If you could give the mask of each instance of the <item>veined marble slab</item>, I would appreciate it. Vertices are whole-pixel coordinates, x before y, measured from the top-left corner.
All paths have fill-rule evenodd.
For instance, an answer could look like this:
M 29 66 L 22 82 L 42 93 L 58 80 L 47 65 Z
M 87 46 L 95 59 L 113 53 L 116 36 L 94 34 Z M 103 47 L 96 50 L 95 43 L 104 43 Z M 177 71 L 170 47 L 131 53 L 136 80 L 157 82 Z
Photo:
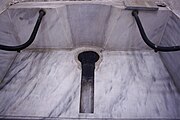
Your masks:
M 57 7 L 53 7 L 45 8 L 46 14 L 42 21 L 37 37 L 33 43 L 29 48 L 62 48 L 60 49 L 75 48 L 85 46 L 97 46 L 103 48 L 107 50 L 138 50 L 142 49 L 145 50 L 150 49 L 143 41 L 141 37 L 134 19 L 131 13 L 133 11 L 124 10 L 123 5 L 117 6 L 115 5 L 97 4 L 90 3 L 76 4 L 73 2 L 68 2 L 68 5 L 62 4 Z M 15 41 L 8 43 L 15 45 L 24 43 L 28 40 L 38 16 L 38 10 L 41 8 L 15 8 L 15 7 L 8 10 L 11 22 L 9 23 L 14 27 L 14 31 Z M 142 21 L 144 27 L 148 36 L 154 43 L 158 43 L 161 39 L 164 30 L 168 19 L 171 12 L 165 8 L 155 12 L 147 12 L 143 11 L 139 14 Z M 25 4 L 29 3 L 27 2 L 21 4 Z M 6 18 L 3 19 L 6 20 Z
M 47 9 L 46 11 L 46 15 L 44 16 L 37 35 L 34 42 L 33 43 L 29 48 L 71 48 L 73 47 L 71 34 L 70 31 L 70 27 L 67 19 L 67 15 L 66 6 L 60 6 L 59 8 L 53 9 Z M 38 17 L 39 12 L 38 14 L 39 9 L 38 8 L 36 9 L 12 9 L 8 10 L 9 13 L 12 21 L 15 26 L 17 30 L 18 35 L 21 41 L 21 43 L 26 42 L 29 38 L 36 22 Z
M 3 81 L 8 83 L 0 92 L 0 116 L 22 116 L 45 117 L 75 118 L 175 118 L 180 117 L 180 96 L 176 89 L 175 85 L 173 84 L 172 79 L 165 68 L 158 54 L 152 51 L 116 52 L 102 52 L 103 57 L 101 63 L 96 67 L 95 74 L 95 98 L 94 114 L 79 114 L 80 92 L 81 71 L 78 67 L 78 65 L 75 60 L 76 51 L 58 51 L 46 50 L 40 51 L 24 51 L 18 55 L 14 63 Z
M 3 81 L 8 83 L 0 92 L 0 115 L 21 116 L 34 116 L 53 117 L 64 116 L 73 117 L 78 115 L 79 109 L 79 98 L 80 100 L 79 92 L 81 72 L 77 67 L 77 65 L 75 62 L 73 54 L 70 52 L 59 52 L 53 51 L 55 52 L 49 51 L 44 52 L 38 51 L 34 52 L 30 52 L 26 51 L 28 52 L 23 52 L 18 55 L 14 63 Z
M 9 8 L 9 4 L 14 0 L 1 0 L 0 3 L 0 14 L 4 12 L 4 10 L 5 12 L 8 6 Z
M 180 95 L 177 91 L 172 79 L 165 68 L 158 54 L 157 54 L 152 51 L 142 52 L 103 52 L 103 60 L 99 67 L 100 68 L 96 71 L 95 82 L 95 114 L 102 117 L 115 118 L 180 118 Z
M 3 12 L 0 16 L 0 27 L 1 25 L 0 30 L 0 44 L 7 45 L 12 45 L 16 44 L 19 40 L 19 38 L 17 34 L 18 30 L 17 32 L 16 29 L 13 23 L 12 22 L 10 17 L 7 11 Z
M 170 17 L 169 22 L 168 20 L 167 26 L 165 30 L 164 34 L 161 41 L 161 45 L 164 46 L 179 46 L 180 44 L 180 36 L 179 38 L 180 30 L 180 17 L 179 17 L 174 14 L 173 13 Z M 179 75 L 180 67 L 180 61 L 179 63 L 180 57 L 180 52 L 176 51 L 178 52 L 161 53 L 160 53 L 162 60 L 167 68 L 168 70 L 171 74 L 175 83 L 175 84 L 179 90 L 180 92 L 180 73 Z
M 67 8 L 68 14 L 68 18 L 70 25 L 72 35 L 73 43 L 76 47 L 87 45 L 88 46 L 94 46 L 103 47 L 104 41 L 105 33 L 109 19 L 111 12 L 111 6 L 103 5 L 94 5 L 89 4 L 85 5 L 68 5 Z
M 141 36 L 138 28 L 134 18 L 132 16 L 132 11 L 130 11 L 119 9 L 114 7 L 111 11 L 110 18 L 106 32 L 105 37 L 105 49 L 112 50 L 145 50 L 150 49 L 144 42 Z M 154 12 L 142 11 L 139 12 L 139 16 L 141 20 L 146 33 L 150 40 L 157 44 L 158 44 L 161 39 L 162 35 L 169 17 L 170 11 L 163 10 L 161 11 Z
M 1 84 L 3 83 L 1 83 L 3 80 L 8 70 L 12 64 L 16 56 L 16 53 L 14 52 L 10 52 L 0 51 L 0 85 Z M 1 89 L 1 85 L 0 86 L 0 90 Z
M 0 44 L 8 45 L 12 45 L 17 42 L 18 36 L 16 36 L 16 32 L 12 23 L 11 22 L 10 18 L 7 11 L 5 12 L 3 12 L 0 16 Z M 4 77 L 12 62 L 16 55 L 16 52 L 7 52 L 0 50 L 0 83 L 3 79 L 3 77 Z M 2 1 L 3 2 L 2 4 L 6 2 L 4 1 L 6 0 Z

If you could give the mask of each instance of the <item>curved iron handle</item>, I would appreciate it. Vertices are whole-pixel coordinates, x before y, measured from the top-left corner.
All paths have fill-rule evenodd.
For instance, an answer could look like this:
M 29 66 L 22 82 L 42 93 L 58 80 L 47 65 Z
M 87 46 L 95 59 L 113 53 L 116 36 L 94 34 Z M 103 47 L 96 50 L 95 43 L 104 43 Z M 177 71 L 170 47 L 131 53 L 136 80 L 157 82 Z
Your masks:
M 43 17 L 46 13 L 45 11 L 41 9 L 39 12 L 39 16 L 33 30 L 33 32 L 32 32 L 30 37 L 28 41 L 23 44 L 16 46 L 12 46 L 0 45 L 0 49 L 2 50 L 9 51 L 15 51 L 19 52 L 24 49 L 28 47 L 30 45 L 31 45 L 35 38 L 38 30 Z
M 180 46 L 174 46 L 168 47 L 160 46 L 156 45 L 150 41 L 146 34 L 142 25 L 140 19 L 138 15 L 138 11 L 136 10 L 135 9 L 132 13 L 132 17 L 133 15 L 135 19 L 139 29 L 141 35 L 145 43 L 151 48 L 155 50 L 155 52 L 161 51 L 162 52 L 166 52 L 179 51 L 180 50 Z

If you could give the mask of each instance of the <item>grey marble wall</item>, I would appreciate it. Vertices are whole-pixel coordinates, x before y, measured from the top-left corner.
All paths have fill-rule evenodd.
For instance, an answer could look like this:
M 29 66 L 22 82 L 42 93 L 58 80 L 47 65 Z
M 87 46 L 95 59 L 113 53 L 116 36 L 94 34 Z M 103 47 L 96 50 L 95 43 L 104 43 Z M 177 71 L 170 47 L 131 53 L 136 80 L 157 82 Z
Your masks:
M 104 46 L 105 44 L 105 49 L 110 50 L 150 50 L 149 48 L 143 41 L 140 34 L 135 21 L 131 13 L 132 11 L 121 10 L 117 8 L 112 8 L 111 11 L 111 15 L 109 20 L 108 25 L 105 36 L 105 41 Z M 159 43 L 159 42 L 161 38 L 170 13 L 168 12 L 170 11 L 163 10 L 162 11 L 154 12 L 140 12 L 139 15 L 145 30 L 148 35 L 149 38 L 155 43 Z
M 16 41 L 16 37 L 18 37 L 14 34 L 15 32 L 13 25 L 12 23 L 11 25 L 11 22 L 9 18 L 8 12 L 4 12 L 4 13 L 0 15 L 0 27 L 1 25 L 0 30 L 0 44 L 11 45 Z M 0 50 L 0 82 L 2 81 L 7 71 L 11 65 L 12 62 L 16 55 L 16 52 L 7 52 Z
M 7 9 L 7 7 L 12 0 L 1 0 L 0 3 L 0 14 Z
M 180 97 L 173 82 L 171 77 L 168 73 L 160 59 L 159 55 L 151 51 L 117 52 L 102 52 L 102 60 L 98 67 L 96 65 L 95 76 L 95 99 L 94 114 L 79 114 L 80 94 L 81 71 L 78 67 L 78 65 L 75 60 L 76 51 L 64 51 L 40 50 L 38 51 L 25 51 L 19 54 L 4 80 L 4 85 L 0 92 L 0 116 L 21 116 L 67 118 L 178 118 L 180 114 L 180 105 L 179 103 Z
M 180 34 L 180 19 L 179 17 L 172 13 L 170 17 L 166 27 L 165 32 L 162 38 L 161 45 L 167 46 L 180 45 L 179 32 Z M 175 83 L 175 84 L 180 91 L 180 73 L 179 75 L 180 67 L 180 61 L 179 63 L 180 57 L 180 52 L 171 52 L 169 53 L 160 53 L 162 60 L 167 68 L 168 70 L 171 74 Z
M 68 5 L 64 4 L 60 4 L 55 6 L 48 5 L 45 9 L 47 13 L 43 19 L 37 36 L 33 44 L 28 48 L 59 48 L 63 49 L 74 48 L 82 46 L 97 46 L 103 48 L 107 50 L 137 50 L 144 49 L 142 50 L 150 49 L 144 43 L 140 35 L 133 17 L 132 18 L 131 12 L 123 9 L 123 3 L 117 6 L 113 5 L 99 4 L 92 3 L 84 4 L 77 4 L 73 3 Z M 12 8 L 8 10 L 9 15 L 12 22 L 15 30 L 14 34 L 16 38 L 16 41 L 10 43 L 13 44 L 19 44 L 23 43 L 28 40 L 38 16 L 38 12 L 39 8 L 27 8 L 28 4 L 29 3 L 22 3 L 27 4 L 20 8 L 16 7 Z M 140 12 L 140 17 L 142 21 L 147 33 L 149 37 L 153 42 L 158 43 L 162 35 L 169 16 L 169 11 L 166 9 L 162 9 L 156 12 Z
M 46 15 L 43 19 L 39 30 L 37 36 L 35 40 L 31 46 L 28 47 L 31 48 L 72 48 L 72 40 L 70 32 L 70 28 L 67 19 L 67 15 L 66 6 L 62 6 L 56 9 L 49 9 L 46 11 Z M 12 21 L 17 30 L 17 35 L 18 35 L 20 39 L 20 43 L 19 41 L 18 44 L 26 42 L 29 38 L 29 36 L 30 36 L 35 24 L 38 17 L 38 13 L 39 9 L 12 9 L 8 11 Z

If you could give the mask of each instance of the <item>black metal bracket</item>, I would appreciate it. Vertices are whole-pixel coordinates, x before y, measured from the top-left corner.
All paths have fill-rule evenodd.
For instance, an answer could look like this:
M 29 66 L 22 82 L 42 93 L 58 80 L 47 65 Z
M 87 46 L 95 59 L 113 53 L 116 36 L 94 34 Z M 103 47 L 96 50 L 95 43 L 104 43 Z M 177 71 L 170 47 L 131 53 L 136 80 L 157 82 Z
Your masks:
M 36 36 L 40 25 L 43 17 L 46 13 L 45 11 L 41 9 L 39 12 L 39 16 L 33 30 L 33 32 L 32 32 L 30 37 L 28 41 L 23 44 L 16 46 L 12 46 L 0 45 L 0 49 L 2 50 L 9 51 L 15 51 L 19 52 L 24 49 L 31 45 L 33 42 Z
M 138 14 L 138 10 L 134 10 L 132 13 L 133 18 L 134 17 L 138 27 L 141 35 L 144 41 L 150 48 L 154 49 L 155 52 L 159 52 L 157 51 L 163 52 L 167 52 L 180 51 L 180 46 L 174 46 L 168 47 L 160 46 L 156 45 L 150 41 L 146 34 L 141 22 L 139 17 Z

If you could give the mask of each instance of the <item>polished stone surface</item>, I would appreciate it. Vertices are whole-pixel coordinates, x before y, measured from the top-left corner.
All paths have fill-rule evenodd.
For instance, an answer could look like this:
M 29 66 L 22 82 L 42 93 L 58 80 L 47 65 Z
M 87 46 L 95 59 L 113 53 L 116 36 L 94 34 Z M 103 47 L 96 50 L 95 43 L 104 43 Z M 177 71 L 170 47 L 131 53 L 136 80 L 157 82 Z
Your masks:
M 76 4 L 75 3 L 69 4 L 60 4 L 57 6 L 46 6 L 45 10 L 47 13 L 43 19 L 37 36 L 33 44 L 28 48 L 58 48 L 62 49 L 75 48 L 82 46 L 94 46 L 103 48 L 107 50 L 137 50 L 144 49 L 142 50 L 150 49 L 144 43 L 140 35 L 138 30 L 134 19 L 131 14 L 131 11 L 125 10 L 123 8 L 124 6 L 120 4 L 119 6 L 114 5 L 100 4 L 90 3 Z M 15 31 L 13 33 L 16 39 L 16 40 L 9 43 L 15 45 L 23 43 L 28 40 L 38 16 L 38 12 L 39 8 L 28 8 L 24 5 L 26 7 L 22 8 L 15 7 L 8 10 L 8 12 L 11 22 L 8 23 L 13 26 Z M 170 13 L 168 9 L 161 9 L 156 12 L 140 12 L 140 17 L 143 23 L 145 29 L 150 39 L 155 43 L 159 43 L 167 22 Z M 6 29 L 5 27 L 2 29 Z
M 72 48 L 72 40 L 70 32 L 70 28 L 69 24 L 67 20 L 67 15 L 66 6 L 61 6 L 60 8 L 54 9 L 50 9 L 46 10 L 46 14 L 42 21 L 41 25 L 36 38 L 32 45 L 28 47 L 33 48 Z M 18 9 L 12 10 L 12 9 L 8 11 L 15 27 L 16 27 L 18 33 L 17 33 L 20 38 L 21 42 L 22 43 L 28 40 L 30 36 L 35 24 L 38 17 L 38 13 L 39 9 Z
M 79 99 L 80 71 L 77 66 L 74 60 L 72 53 L 66 52 L 38 51 L 36 52 L 24 52 L 19 54 L 16 59 L 14 63 L 10 69 L 3 82 L 4 82 L 5 86 L 1 89 L 0 94 L 0 115 L 29 116 L 39 116 L 50 117 L 67 116 L 69 117 L 78 115 L 79 108 L 78 103 L 79 105 Z
M 153 51 L 149 52 L 150 51 L 144 52 L 139 52 L 133 51 L 135 52 L 103 52 L 103 60 L 96 72 L 95 83 L 95 114 L 101 115 L 101 117 L 116 118 L 167 118 L 175 118 L 180 117 L 180 105 L 179 103 L 180 99 L 180 95 L 177 90 L 173 82 L 171 77 L 164 66 L 158 54 L 154 53 Z
M 3 12 L 0 16 L 0 27 L 1 25 L 0 30 L 0 43 L 6 45 L 14 45 L 18 40 L 19 42 L 19 37 L 18 37 L 16 29 L 13 23 L 12 22 L 10 17 L 8 11 Z
M 110 13 L 111 15 L 111 6 L 101 5 L 92 5 L 88 4 L 90 5 L 71 5 L 67 6 L 68 16 L 69 21 L 71 28 L 72 37 L 74 46 L 81 46 L 85 45 L 90 46 L 95 46 L 102 47 L 103 43 L 104 45 L 105 33 L 108 24 Z
M 3 13 L 0 16 L 0 27 L 1 25 L 0 30 L 0 44 L 8 45 L 12 45 L 14 41 L 15 43 L 17 38 L 18 40 L 18 38 L 15 33 L 16 33 L 16 32 L 13 25 L 12 26 L 11 21 L 10 19 L 7 11 Z M 0 82 L 2 81 L 4 77 L 12 62 L 16 55 L 16 52 L 7 52 L 0 50 Z
M 0 3 L 0 14 L 2 14 L 5 10 L 6 12 L 6 10 L 8 7 L 10 2 L 12 2 L 12 0 L 1 0 Z
M 180 30 L 180 21 L 179 17 L 173 14 L 171 15 L 166 27 L 165 32 L 163 36 L 161 41 L 161 45 L 165 46 L 169 46 L 180 45 L 180 40 L 179 36 Z M 180 52 L 171 52 L 167 53 L 160 53 L 162 60 L 170 73 L 172 76 L 175 83 L 175 84 L 179 90 L 180 92 L 180 73 L 179 75 L 180 67 L 180 61 L 179 63 L 180 57 Z
M 150 48 L 143 42 L 143 41 L 141 37 L 135 21 L 131 14 L 131 11 L 121 10 L 117 8 L 112 8 L 111 11 L 111 15 L 108 25 L 109 23 L 105 36 L 106 36 L 105 41 L 105 49 L 110 50 L 146 50 Z M 142 22 L 144 28 L 149 38 L 152 41 L 157 44 L 161 39 L 166 24 L 169 17 L 170 12 L 165 10 L 161 10 L 163 11 L 153 12 L 139 12 L 139 16 Z
M 160 59 L 159 55 L 152 51 L 106 52 L 107 51 L 102 52 L 102 62 L 96 67 L 95 74 L 95 103 L 94 114 L 79 114 L 80 92 L 81 71 L 78 67 L 78 65 L 75 60 L 75 51 L 66 51 L 44 50 L 39 50 L 35 51 L 25 51 L 19 54 L 16 59 L 5 78 L 3 82 L 7 83 L 0 92 L 0 116 L 23 116 L 46 117 L 59 117 L 92 118 L 145 118 L 149 117 L 154 118 L 175 118 L 180 117 L 180 103 L 179 105 L 180 96 L 171 78 Z
M 3 83 L 1 83 L 3 80 L 6 74 L 13 62 L 16 56 L 16 53 L 12 52 L 8 52 L 0 51 L 0 84 L 1 82 L 0 87 L 1 90 L 1 86 Z
M 38 16 L 38 12 L 41 7 L 46 10 L 46 15 L 43 19 L 37 36 L 34 43 L 28 47 L 32 50 L 25 50 L 18 54 L 14 52 L 6 52 L 0 51 L 0 78 L 1 82 L 0 87 L 0 118 L 6 117 L 13 118 L 46 119 L 67 119 L 128 119 L 151 118 L 176 119 L 180 118 L 180 75 L 179 52 L 171 53 L 155 53 L 143 42 L 134 19 L 129 11 L 124 10 L 124 6 L 122 0 L 118 0 L 114 1 L 110 0 L 94 0 L 87 3 L 82 1 L 68 2 L 59 1 L 55 3 L 47 2 L 46 4 L 41 2 L 35 3 L 21 3 L 15 5 L 0 15 L 0 40 L 1 44 L 10 45 L 17 45 L 23 43 L 28 40 Z M 179 37 L 180 29 L 180 11 L 177 0 L 171 1 L 166 1 L 169 8 L 161 8 L 156 12 L 141 11 L 139 15 L 147 34 L 151 41 L 157 44 L 170 46 L 171 45 L 180 45 Z M 78 50 L 70 50 L 82 46 L 94 46 L 99 47 L 104 51 L 100 52 L 102 57 L 100 62 L 96 66 L 95 75 L 94 114 L 79 114 L 81 70 L 75 59 Z M 9 1 L 2 0 L 0 3 L 0 8 Z

